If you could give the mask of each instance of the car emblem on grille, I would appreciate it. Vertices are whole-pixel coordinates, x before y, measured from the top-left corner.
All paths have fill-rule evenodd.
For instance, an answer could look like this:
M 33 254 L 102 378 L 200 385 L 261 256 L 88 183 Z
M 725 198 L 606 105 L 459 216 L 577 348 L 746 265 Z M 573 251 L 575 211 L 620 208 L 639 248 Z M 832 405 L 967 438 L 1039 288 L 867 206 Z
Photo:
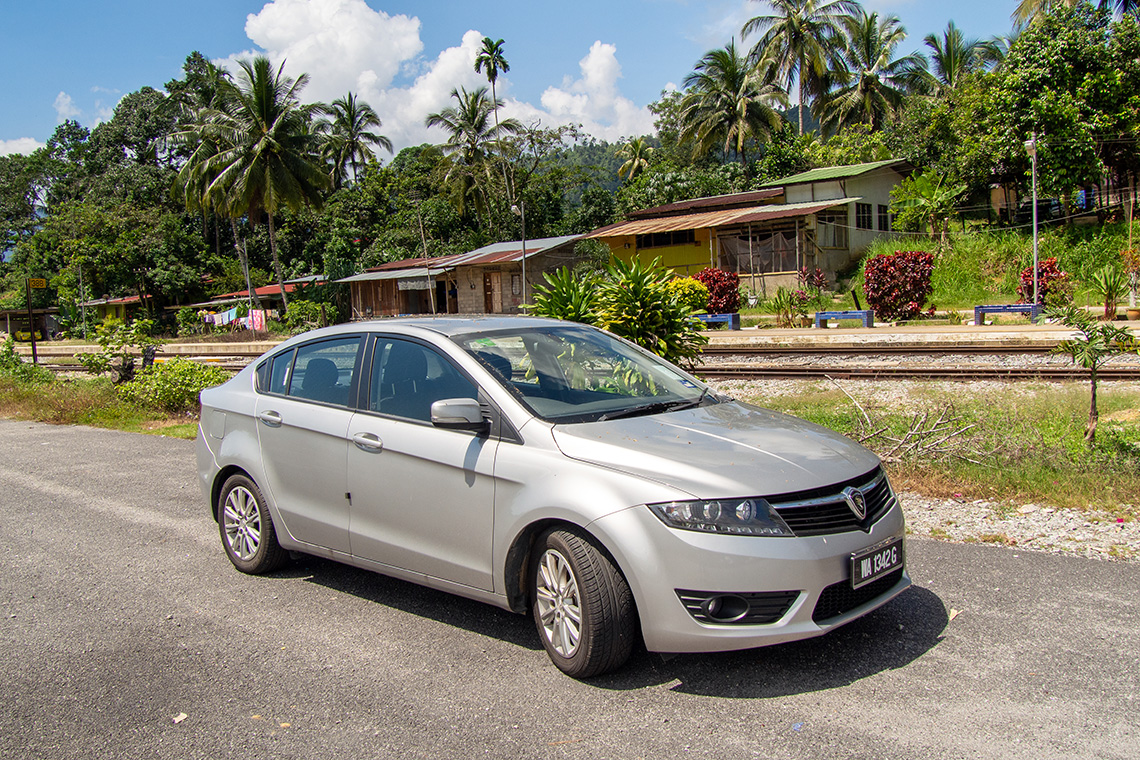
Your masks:
M 848 506 L 860 522 L 866 517 L 867 509 L 866 499 L 862 491 L 852 487 L 847 487 L 842 491 L 842 495 Z

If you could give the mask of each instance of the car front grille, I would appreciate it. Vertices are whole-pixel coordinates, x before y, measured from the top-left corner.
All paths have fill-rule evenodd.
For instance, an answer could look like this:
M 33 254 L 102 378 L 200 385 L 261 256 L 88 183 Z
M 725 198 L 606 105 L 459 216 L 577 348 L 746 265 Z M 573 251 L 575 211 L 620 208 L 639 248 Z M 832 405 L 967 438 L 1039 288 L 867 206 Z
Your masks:
M 819 623 L 844 614 L 866 603 L 887 592 L 897 584 L 902 577 L 903 569 L 899 569 L 858 589 L 852 589 L 850 581 L 842 581 L 826 587 L 821 594 L 812 615 L 813 622 Z
M 768 624 L 776 622 L 784 616 L 799 596 L 799 591 L 754 592 L 725 594 L 714 592 L 694 591 L 677 589 L 676 594 L 692 617 L 702 623 L 722 625 L 751 625 Z M 714 600 L 722 600 L 720 613 L 711 606 Z
M 767 498 L 769 502 L 797 537 L 828 535 L 861 530 L 868 533 L 873 524 L 886 514 L 896 501 L 885 474 L 878 467 L 873 473 L 822 489 Z M 859 520 L 842 493 L 846 487 L 862 492 L 866 505 L 866 516 Z

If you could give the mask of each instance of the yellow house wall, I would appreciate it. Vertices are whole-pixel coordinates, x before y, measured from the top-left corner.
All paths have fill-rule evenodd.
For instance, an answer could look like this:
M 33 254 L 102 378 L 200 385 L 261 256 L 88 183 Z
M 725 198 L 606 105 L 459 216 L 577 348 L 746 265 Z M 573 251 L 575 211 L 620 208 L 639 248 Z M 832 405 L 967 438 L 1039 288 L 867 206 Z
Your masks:
M 695 230 L 695 244 L 636 249 L 636 236 L 630 235 L 607 239 L 613 257 L 630 264 L 635 257 L 647 263 L 660 258 L 662 267 L 671 269 L 679 275 L 691 275 L 710 266 L 716 266 L 716 258 L 710 258 L 710 242 L 711 230 Z

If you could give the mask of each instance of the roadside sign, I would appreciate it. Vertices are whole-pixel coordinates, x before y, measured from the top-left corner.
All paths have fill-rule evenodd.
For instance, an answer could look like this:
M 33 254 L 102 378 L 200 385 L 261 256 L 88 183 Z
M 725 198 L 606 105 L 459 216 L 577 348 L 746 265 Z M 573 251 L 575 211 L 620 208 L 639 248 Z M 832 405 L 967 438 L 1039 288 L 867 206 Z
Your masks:
M 42 278 L 28 278 L 28 286 L 32 289 L 46 289 L 47 285 L 46 279 Z

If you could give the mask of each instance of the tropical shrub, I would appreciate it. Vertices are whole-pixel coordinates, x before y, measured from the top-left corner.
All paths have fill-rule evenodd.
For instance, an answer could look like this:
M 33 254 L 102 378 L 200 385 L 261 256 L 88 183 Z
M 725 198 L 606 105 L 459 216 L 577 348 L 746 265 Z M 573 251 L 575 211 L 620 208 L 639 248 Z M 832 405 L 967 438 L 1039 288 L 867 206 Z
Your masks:
M 709 312 L 715 314 L 736 313 L 739 309 L 739 277 L 736 273 L 714 268 L 704 268 L 693 277 L 706 286 L 709 292 L 708 307 Z
M 335 322 L 336 310 L 332 304 L 319 304 L 312 301 L 294 300 L 289 306 L 284 317 L 284 323 L 289 330 L 294 333 L 300 333 L 322 326 L 322 305 L 325 309 L 325 317 L 330 323 Z
M 26 361 L 14 350 L 14 339 L 9 335 L 0 348 L 0 376 L 7 376 L 26 383 L 45 383 L 54 381 L 54 375 L 48 370 Z
M 170 360 L 141 369 L 132 380 L 117 387 L 118 395 L 125 401 L 175 415 L 197 413 L 200 393 L 203 389 L 221 384 L 230 378 L 231 374 L 221 368 L 196 362 L 180 357 L 176 357 Z
M 93 374 L 113 373 L 112 382 L 116 385 L 130 381 L 135 375 L 135 353 L 151 354 L 161 343 L 151 335 L 154 325 L 154 321 L 142 319 L 126 323 L 117 319 L 109 318 L 96 329 L 96 341 L 101 349 L 97 352 L 76 354 L 75 357 L 85 370 Z
M 533 293 L 533 304 L 525 305 L 526 309 L 534 315 L 589 324 L 593 324 L 596 319 L 595 306 L 596 283 L 593 277 L 577 275 L 566 266 L 553 273 L 544 272 L 543 276 L 548 285 L 535 285 Z
M 932 292 L 932 278 L 935 260 L 931 253 L 923 251 L 897 251 L 892 254 L 882 254 L 867 260 L 864 269 L 864 292 L 868 303 L 878 317 L 885 320 L 903 320 L 913 318 L 922 312 L 924 306 Z
M 1073 285 L 1067 272 L 1061 270 L 1055 257 L 1050 257 L 1038 263 L 1038 303 L 1050 306 L 1059 306 L 1072 303 Z M 1017 292 L 1019 303 L 1030 303 L 1033 296 L 1034 287 L 1033 278 L 1033 268 L 1031 264 L 1021 272 Z
M 618 259 L 607 268 L 609 277 L 598 288 L 597 325 L 653 352 L 667 360 L 691 365 L 707 339 L 700 332 L 704 324 L 670 294 L 668 274 L 659 268 L 660 260 L 656 259 L 646 266 L 636 259 L 630 265 Z
M 199 311 L 189 307 L 184 307 L 179 309 L 176 316 L 179 336 L 188 336 L 201 334 L 205 332 L 205 323 Z
M 702 313 L 707 309 L 709 300 L 709 289 L 704 283 L 692 277 L 684 277 L 671 280 L 668 285 L 669 291 L 673 298 L 683 305 L 689 308 L 691 313 Z
M 1116 315 L 1117 304 L 1129 292 L 1129 277 L 1110 263 L 1094 273 L 1092 279 L 1093 290 L 1102 301 L 1104 305 L 1104 312 L 1103 319 L 1107 321 L 1115 319 Z

